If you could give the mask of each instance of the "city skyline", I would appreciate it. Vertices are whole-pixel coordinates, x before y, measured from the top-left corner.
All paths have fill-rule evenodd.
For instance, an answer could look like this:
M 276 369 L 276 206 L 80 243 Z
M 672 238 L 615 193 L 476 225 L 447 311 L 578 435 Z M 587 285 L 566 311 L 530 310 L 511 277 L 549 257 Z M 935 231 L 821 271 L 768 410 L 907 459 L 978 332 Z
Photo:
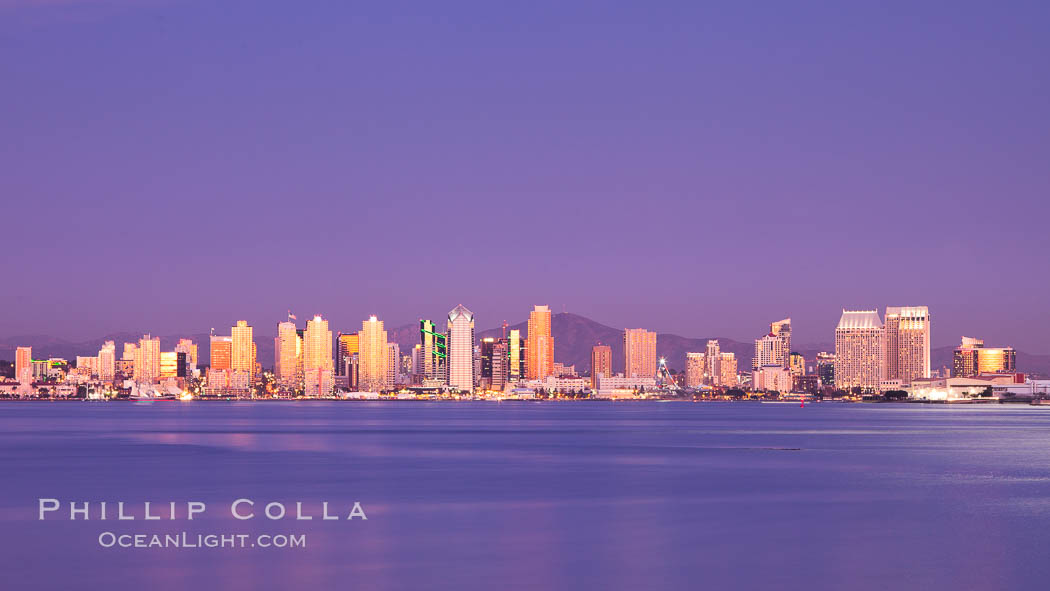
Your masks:
M 300 330 L 291 311 L 277 326 L 272 367 L 260 361 L 253 327 L 242 319 L 230 326 L 230 335 L 209 334 L 210 360 L 198 366 L 197 346 L 192 339 L 180 338 L 172 351 L 164 350 L 161 339 L 150 334 L 123 344 L 123 358 L 115 360 L 116 341 L 106 340 L 94 355 L 77 355 L 74 363 L 60 357 L 34 358 L 31 345 L 21 345 L 15 350 L 14 379 L 0 379 L 0 391 L 9 396 L 24 397 L 81 394 L 97 399 L 124 396 L 133 399 L 378 397 L 384 394 L 410 400 L 420 395 L 457 399 L 461 396 L 629 398 L 691 395 L 734 399 L 739 396 L 832 396 L 857 401 L 873 396 L 897 400 L 971 400 L 976 397 L 1036 395 L 1048 382 L 1018 369 L 1016 351 L 1011 347 L 986 347 L 983 339 L 963 336 L 940 367 L 932 367 L 930 339 L 934 319 L 928 306 L 885 306 L 884 311 L 844 309 L 835 330 L 834 351 L 799 353 L 793 343 L 794 324 L 790 317 L 768 323 L 769 331 L 754 340 L 752 370 L 741 373 L 735 351 L 724 351 L 716 338 L 685 351 L 683 365 L 675 366 L 659 351 L 659 334 L 642 328 L 622 329 L 623 372 L 616 372 L 612 350 L 592 327 L 587 334 L 555 333 L 554 317 L 548 305 L 535 305 L 529 314 L 524 342 L 519 329 L 503 325 L 498 336 L 476 338 L 473 313 L 461 303 L 448 313 L 445 332 L 439 332 L 433 322 L 421 318 L 414 338 L 406 341 L 398 328 L 390 341 L 383 320 L 372 314 L 355 335 L 332 332 L 324 316 L 317 314 Z M 589 346 L 589 368 L 579 367 L 553 346 L 558 338 L 571 347 Z M 344 371 L 334 371 L 333 356 Z M 412 352 L 401 355 L 401 342 Z
M 16 92 L 0 97 L 2 192 L 8 220 L 0 263 L 10 288 L 0 293 L 0 336 L 39 334 L 82 340 L 113 332 L 203 332 L 237 319 L 269 328 L 274 310 L 323 312 L 337 331 L 379 312 L 394 327 L 422 318 L 442 319 L 455 302 L 470 303 L 480 329 L 514 321 L 536 300 L 616 326 L 642 326 L 663 333 L 749 339 L 766 319 L 792 315 L 797 343 L 825 342 L 841 308 L 868 309 L 890 302 L 921 302 L 937 311 L 936 347 L 969 333 L 1035 353 L 1050 353 L 1045 298 L 1050 237 L 1040 225 L 1050 214 L 1045 164 L 1050 158 L 1050 85 L 1040 59 L 1050 52 L 1046 4 L 1006 10 L 964 3 L 899 7 L 666 4 L 663 11 L 645 5 L 587 6 L 540 2 L 522 6 L 295 6 L 259 1 L 248 11 L 196 3 L 14 3 L 0 4 L 0 29 L 7 53 L 0 74 Z M 441 268 L 441 302 L 414 276 Z M 367 244 L 369 273 L 339 272 L 361 257 Z M 487 285 L 499 296 L 477 297 Z

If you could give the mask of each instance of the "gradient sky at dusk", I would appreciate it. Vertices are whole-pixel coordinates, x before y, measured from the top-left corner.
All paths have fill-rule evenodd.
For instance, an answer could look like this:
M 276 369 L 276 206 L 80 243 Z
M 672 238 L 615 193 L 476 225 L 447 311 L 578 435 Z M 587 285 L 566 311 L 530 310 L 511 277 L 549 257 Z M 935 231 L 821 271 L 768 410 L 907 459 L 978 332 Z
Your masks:
M 0 0 L 0 194 L 3 200 L 0 336 L 43 333 L 76 340 L 116 331 L 203 332 L 245 318 L 268 335 L 289 307 L 301 317 L 324 312 L 335 331 L 353 329 L 371 312 L 395 326 L 423 316 L 441 318 L 459 302 L 475 311 L 479 329 L 522 320 L 531 304 L 546 303 L 615 326 L 640 326 L 690 336 L 757 337 L 771 320 L 793 316 L 797 343 L 830 341 L 842 307 L 931 306 L 935 346 L 956 343 L 962 333 L 1032 352 L 1050 353 L 1050 236 L 1050 4 L 1043 2 L 406 2 L 34 1 Z

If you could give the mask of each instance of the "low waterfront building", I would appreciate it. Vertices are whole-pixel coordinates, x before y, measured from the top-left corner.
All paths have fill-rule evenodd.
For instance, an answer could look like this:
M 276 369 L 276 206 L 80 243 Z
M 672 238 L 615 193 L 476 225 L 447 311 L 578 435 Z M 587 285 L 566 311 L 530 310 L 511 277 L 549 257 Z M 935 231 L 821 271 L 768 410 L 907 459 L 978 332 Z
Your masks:
M 656 388 L 657 382 L 655 377 L 627 377 L 620 374 L 615 376 L 600 376 L 597 382 L 597 390 L 629 390 L 634 391 L 651 390 Z

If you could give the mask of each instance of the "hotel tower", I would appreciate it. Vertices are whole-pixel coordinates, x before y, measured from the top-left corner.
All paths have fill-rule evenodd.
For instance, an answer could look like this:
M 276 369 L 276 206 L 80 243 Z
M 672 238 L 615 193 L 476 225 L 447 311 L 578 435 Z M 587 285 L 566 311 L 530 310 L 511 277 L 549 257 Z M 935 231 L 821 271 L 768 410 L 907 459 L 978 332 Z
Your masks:
M 885 355 L 884 380 L 898 380 L 904 384 L 910 384 L 914 379 L 930 378 L 930 367 L 931 331 L 929 310 L 927 306 L 887 307 L 884 319 L 884 343 Z
M 857 388 L 868 391 L 877 391 L 883 376 L 884 352 L 884 327 L 877 310 L 853 311 L 844 309 L 835 332 L 835 378 L 836 386 L 845 390 Z

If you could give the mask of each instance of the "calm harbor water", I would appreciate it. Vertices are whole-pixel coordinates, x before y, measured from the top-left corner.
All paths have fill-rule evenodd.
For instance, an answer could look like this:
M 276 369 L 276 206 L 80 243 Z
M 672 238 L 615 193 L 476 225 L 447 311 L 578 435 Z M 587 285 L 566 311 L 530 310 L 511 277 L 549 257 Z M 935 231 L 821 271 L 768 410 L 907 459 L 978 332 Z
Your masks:
M 516 589 L 1036 589 L 1050 582 L 1050 408 L 819 404 L 806 407 L 740 403 L 164 403 L 0 403 L 0 587 L 16 589 Z M 103 533 L 306 533 L 307 548 L 102 548 L 97 539 Z M 37 519 L 37 499 L 127 502 L 139 521 L 97 521 L 69 521 L 67 505 L 42 522 Z M 208 511 L 194 520 L 141 521 L 143 501 L 162 504 L 202 500 Z M 260 514 L 268 501 L 282 501 L 291 511 L 299 500 L 316 519 L 270 521 Z M 320 521 L 322 500 L 343 516 L 360 500 L 368 521 Z M 241 497 L 256 500 L 256 519 L 241 521 L 230 516 L 229 503 Z

